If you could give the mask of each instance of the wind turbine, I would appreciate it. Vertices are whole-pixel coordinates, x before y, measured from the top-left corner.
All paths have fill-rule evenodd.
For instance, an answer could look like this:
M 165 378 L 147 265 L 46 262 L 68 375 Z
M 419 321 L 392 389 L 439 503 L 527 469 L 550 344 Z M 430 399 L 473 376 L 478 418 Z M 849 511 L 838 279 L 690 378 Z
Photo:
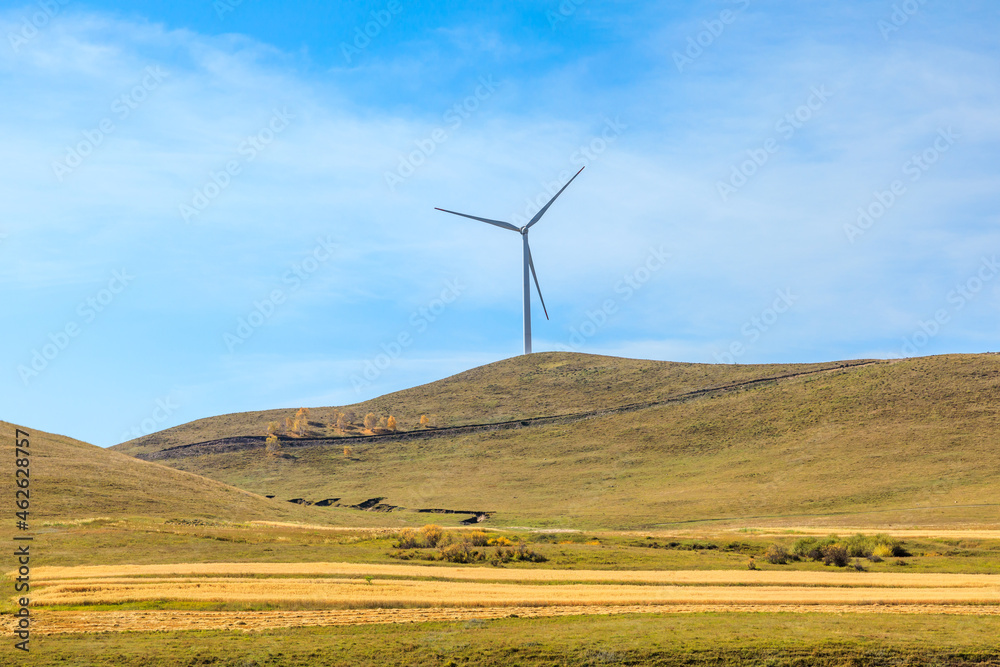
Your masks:
M 583 170 L 582 167 L 535 215 L 527 224 L 519 228 L 511 223 L 478 217 L 439 208 L 434 209 L 475 220 L 520 233 L 522 238 L 523 274 L 523 320 L 524 342 L 524 354 L 532 353 L 531 340 L 530 293 L 529 269 L 541 301 L 546 318 L 549 320 L 532 260 L 528 239 L 528 232 L 531 227 L 536 224 L 547 211 L 552 204 Z

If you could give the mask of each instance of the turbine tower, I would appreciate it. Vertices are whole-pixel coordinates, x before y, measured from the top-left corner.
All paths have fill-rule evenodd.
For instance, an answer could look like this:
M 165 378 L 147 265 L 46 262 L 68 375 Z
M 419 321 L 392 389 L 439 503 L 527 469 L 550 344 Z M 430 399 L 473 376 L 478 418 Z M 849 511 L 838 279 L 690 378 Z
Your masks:
M 532 353 L 531 338 L 530 291 L 529 270 L 539 296 L 546 318 L 549 320 L 532 259 L 528 239 L 528 232 L 531 227 L 536 224 L 547 211 L 552 204 L 583 170 L 582 167 L 535 215 L 527 224 L 520 228 L 510 223 L 501 221 L 483 218 L 439 208 L 434 209 L 468 218 L 520 233 L 522 238 L 523 276 L 523 312 L 524 354 Z

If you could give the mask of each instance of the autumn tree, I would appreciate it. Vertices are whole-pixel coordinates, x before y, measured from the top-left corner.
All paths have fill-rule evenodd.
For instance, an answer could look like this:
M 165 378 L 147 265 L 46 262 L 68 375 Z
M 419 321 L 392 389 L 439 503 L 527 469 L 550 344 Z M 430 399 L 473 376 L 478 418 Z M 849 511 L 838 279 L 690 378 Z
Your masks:
M 390 415 L 387 421 L 387 428 L 395 433 L 397 429 L 397 424 L 396 420 L 394 416 Z
M 355 412 L 352 410 L 347 410 L 343 415 L 344 420 L 346 424 L 350 425 L 355 423 L 357 419 Z
M 267 436 L 265 443 L 265 449 L 267 454 L 272 455 L 276 455 L 280 453 L 282 446 L 278 437 L 274 433 Z
M 377 423 L 377 419 L 374 413 L 369 412 L 364 419 L 364 424 L 365 428 L 371 431 L 376 427 Z
M 377 426 L 381 429 L 386 429 L 388 421 L 386 417 L 384 416 L 383 416 L 379 418 Z
M 269 421 L 267 427 L 267 434 L 270 435 L 278 433 L 280 429 L 280 425 L 278 421 Z
M 430 421 L 427 415 L 421 415 L 419 422 L 420 426 L 424 428 L 426 428 L 430 425 Z
M 346 458 L 350 457 L 352 453 L 352 448 L 346 445 L 343 449 L 343 453 Z

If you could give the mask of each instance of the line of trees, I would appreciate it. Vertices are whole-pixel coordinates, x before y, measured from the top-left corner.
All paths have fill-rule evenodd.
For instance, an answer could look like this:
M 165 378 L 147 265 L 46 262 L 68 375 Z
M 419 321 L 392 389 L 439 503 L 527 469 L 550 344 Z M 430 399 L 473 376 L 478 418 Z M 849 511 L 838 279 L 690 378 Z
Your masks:
M 368 412 L 360 421 L 356 413 L 351 408 L 343 411 L 335 410 L 332 422 L 336 430 L 343 434 L 354 429 L 364 429 L 371 433 L 376 433 L 380 431 L 396 433 L 400 430 L 399 422 L 395 416 L 391 414 L 379 416 L 372 412 Z M 266 434 L 268 444 L 273 448 L 280 447 L 280 436 L 291 437 L 303 437 L 308 435 L 310 410 L 304 407 L 298 409 L 293 416 L 278 420 L 268 422 Z M 431 420 L 425 413 L 419 417 L 419 428 L 431 428 Z

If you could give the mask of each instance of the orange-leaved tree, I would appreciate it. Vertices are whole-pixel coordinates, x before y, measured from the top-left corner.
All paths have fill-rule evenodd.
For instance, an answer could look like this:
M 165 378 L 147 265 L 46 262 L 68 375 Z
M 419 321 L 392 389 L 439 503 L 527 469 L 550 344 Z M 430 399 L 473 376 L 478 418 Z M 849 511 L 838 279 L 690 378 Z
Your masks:
M 387 428 L 393 432 L 397 431 L 397 422 L 394 416 L 390 415 L 387 421 Z

